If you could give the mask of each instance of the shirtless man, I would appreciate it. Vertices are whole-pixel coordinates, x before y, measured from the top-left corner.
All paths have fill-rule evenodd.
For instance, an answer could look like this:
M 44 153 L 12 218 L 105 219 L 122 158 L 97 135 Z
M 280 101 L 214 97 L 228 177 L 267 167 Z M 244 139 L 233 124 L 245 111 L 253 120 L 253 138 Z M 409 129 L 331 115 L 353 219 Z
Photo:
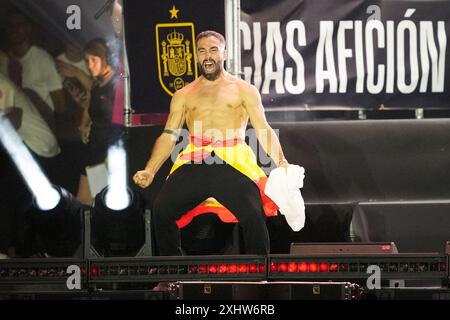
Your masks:
M 260 181 L 267 178 L 257 165 L 253 155 L 249 157 L 248 164 L 226 158 L 228 148 L 233 148 L 238 152 L 247 153 L 249 148 L 245 143 L 245 131 L 249 119 L 260 143 L 277 166 L 287 167 L 288 163 L 284 157 L 278 138 L 267 122 L 259 93 L 255 87 L 225 71 L 223 67 L 227 54 L 225 48 L 225 38 L 215 31 L 204 31 L 197 36 L 197 61 L 202 71 L 202 76 L 176 92 L 171 100 L 169 116 L 163 132 L 156 141 L 149 159 L 144 170 L 138 171 L 133 178 L 135 183 L 142 188 L 148 187 L 152 182 L 156 173 L 173 151 L 179 133 L 185 121 L 191 135 L 191 143 L 179 156 L 154 204 L 153 219 L 156 240 L 160 255 L 181 255 L 179 227 L 184 225 L 180 220 L 187 212 L 191 219 L 197 214 L 214 211 L 205 211 L 198 205 L 208 199 L 214 200 L 232 214 L 243 230 L 244 248 L 246 254 L 269 254 L 269 237 L 265 222 L 265 215 L 276 215 L 276 207 L 270 210 L 263 204 Z M 217 157 L 224 160 L 221 164 L 207 164 L 205 158 Z M 203 159 L 195 159 L 194 152 L 202 149 Z M 219 211 L 219 215 L 225 222 L 232 222 L 226 216 L 222 217 Z

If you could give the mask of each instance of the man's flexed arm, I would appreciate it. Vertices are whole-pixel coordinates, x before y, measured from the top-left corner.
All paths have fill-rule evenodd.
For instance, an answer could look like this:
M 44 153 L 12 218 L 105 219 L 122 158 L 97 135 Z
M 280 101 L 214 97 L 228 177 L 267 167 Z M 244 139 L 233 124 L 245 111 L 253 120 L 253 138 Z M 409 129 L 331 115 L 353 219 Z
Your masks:
M 261 101 L 261 97 L 257 89 L 251 85 L 243 85 L 242 91 L 243 103 L 246 110 L 249 116 L 250 121 L 255 131 L 257 139 L 265 151 L 271 158 L 277 166 L 287 167 L 288 163 L 285 158 L 278 138 L 273 129 L 271 128 L 266 119 L 263 106 Z
M 133 179 L 136 184 L 143 188 L 149 187 L 155 175 L 160 168 L 170 155 L 173 150 L 180 132 L 185 120 L 184 95 L 180 92 L 176 92 L 173 97 L 170 106 L 170 112 L 163 133 L 159 136 L 154 145 L 149 159 L 144 170 L 139 171 L 134 175 Z

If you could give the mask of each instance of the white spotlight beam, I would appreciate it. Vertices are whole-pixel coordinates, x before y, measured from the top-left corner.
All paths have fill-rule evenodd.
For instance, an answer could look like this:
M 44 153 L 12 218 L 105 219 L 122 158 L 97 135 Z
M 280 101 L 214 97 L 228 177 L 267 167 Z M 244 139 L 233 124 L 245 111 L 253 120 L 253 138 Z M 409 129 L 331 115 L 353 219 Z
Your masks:
M 61 197 L 59 193 L 51 184 L 36 162 L 7 118 L 1 115 L 0 116 L 0 140 L 6 150 L 10 155 L 17 168 L 35 199 L 39 209 L 46 211 L 55 208 L 58 204 Z
M 110 147 L 108 151 L 108 169 L 109 173 L 108 180 L 108 190 L 105 197 L 105 203 L 108 208 L 115 210 L 122 210 L 128 207 L 130 202 L 130 196 L 127 190 L 127 181 L 126 158 L 126 153 L 123 147 L 123 142 L 119 141 L 116 145 Z

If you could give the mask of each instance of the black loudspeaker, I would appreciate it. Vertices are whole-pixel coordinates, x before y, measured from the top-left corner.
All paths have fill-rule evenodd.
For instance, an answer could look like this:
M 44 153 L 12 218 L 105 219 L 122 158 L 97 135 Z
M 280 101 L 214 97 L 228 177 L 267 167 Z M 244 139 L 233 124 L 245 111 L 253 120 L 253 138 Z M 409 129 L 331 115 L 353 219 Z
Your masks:
M 291 243 L 323 243 L 336 242 L 340 243 L 345 242 L 350 242 L 351 238 L 350 227 L 355 204 L 351 203 L 346 203 L 342 204 L 306 204 L 305 209 L 306 219 L 304 228 L 298 232 L 294 232 L 287 223 L 283 215 L 268 218 L 267 221 L 271 244 L 271 254 L 288 254 L 289 252 Z
M 263 283 L 259 282 L 205 282 L 199 281 L 193 282 L 185 281 L 181 281 L 176 283 L 171 292 L 172 298 L 178 300 L 261 300 L 266 299 L 266 288 Z
M 275 282 L 268 284 L 267 289 L 268 294 L 267 298 L 270 300 L 343 300 L 359 300 L 362 293 L 362 289 L 358 285 L 348 282 Z
M 335 243 L 291 243 L 290 254 L 307 255 L 324 255 L 328 254 L 337 255 L 360 254 L 394 254 L 399 253 L 394 242 L 385 242 L 363 243 L 348 243 L 344 242 L 340 243 L 333 242 Z
M 182 281 L 176 283 L 170 293 L 172 299 L 181 300 L 354 300 L 360 298 L 361 290 L 359 286 L 348 282 L 249 282 L 186 282 Z

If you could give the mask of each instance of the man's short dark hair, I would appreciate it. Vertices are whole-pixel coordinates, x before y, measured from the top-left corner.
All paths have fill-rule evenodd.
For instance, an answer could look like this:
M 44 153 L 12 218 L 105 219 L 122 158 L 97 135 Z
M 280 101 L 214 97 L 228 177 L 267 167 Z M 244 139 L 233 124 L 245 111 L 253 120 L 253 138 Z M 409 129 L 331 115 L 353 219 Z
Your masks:
M 225 48 L 226 43 L 225 39 L 223 35 L 215 31 L 210 30 L 206 30 L 198 34 L 196 38 L 196 42 L 198 45 L 198 41 L 202 38 L 209 37 L 214 37 L 218 39 L 223 45 Z

